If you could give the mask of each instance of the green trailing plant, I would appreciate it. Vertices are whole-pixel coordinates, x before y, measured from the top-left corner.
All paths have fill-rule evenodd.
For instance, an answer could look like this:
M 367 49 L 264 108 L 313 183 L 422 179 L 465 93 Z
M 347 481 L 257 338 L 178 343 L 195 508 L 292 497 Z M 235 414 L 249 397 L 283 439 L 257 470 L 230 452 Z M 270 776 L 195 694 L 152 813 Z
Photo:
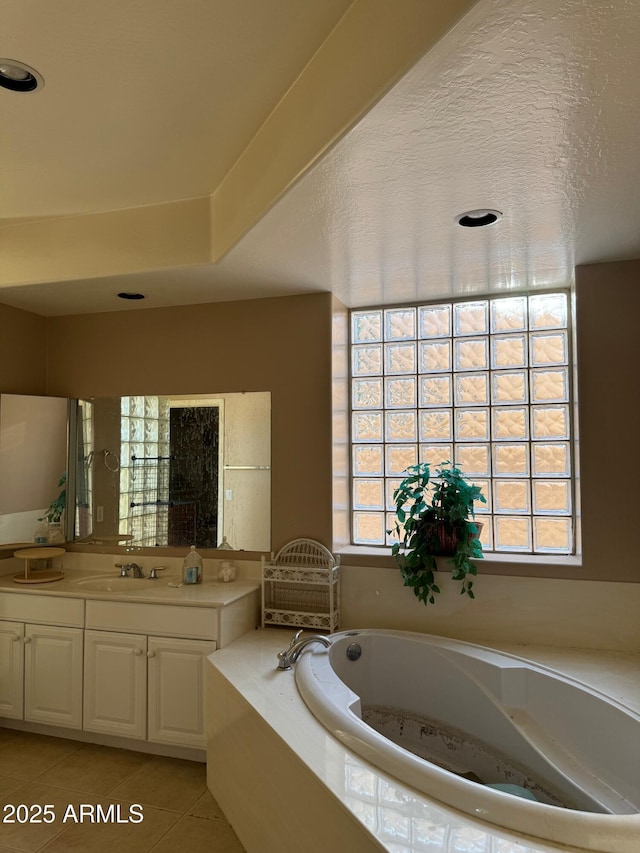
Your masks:
M 389 533 L 395 533 L 398 540 L 392 547 L 392 553 L 399 566 L 405 585 L 412 588 L 417 598 L 425 604 L 435 604 L 435 597 L 440 591 L 435 581 L 436 556 L 450 555 L 453 566 L 452 579 L 462 581 L 460 592 L 474 599 L 473 578 L 478 572 L 473 559 L 482 559 L 482 548 L 478 538 L 479 529 L 475 520 L 474 505 L 476 501 L 486 502 L 480 488 L 466 481 L 458 468 L 447 462 L 431 476 L 429 464 L 423 463 L 407 468 L 407 475 L 394 492 L 396 526 Z
M 62 489 L 57 496 L 50 504 L 48 508 L 42 517 L 38 519 L 39 521 L 56 522 L 60 522 L 62 514 L 66 506 L 66 471 L 61 476 L 58 482 L 58 488 Z

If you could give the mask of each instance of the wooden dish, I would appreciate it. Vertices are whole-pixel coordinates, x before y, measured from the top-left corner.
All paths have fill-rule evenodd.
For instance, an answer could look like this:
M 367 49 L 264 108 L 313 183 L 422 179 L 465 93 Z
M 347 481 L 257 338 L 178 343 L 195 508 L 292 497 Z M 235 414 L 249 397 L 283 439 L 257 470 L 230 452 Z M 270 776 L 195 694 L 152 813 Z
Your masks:
M 65 549 L 54 547 L 42 547 L 40 548 L 34 548 L 22 549 L 14 552 L 14 557 L 25 561 L 25 569 L 23 574 L 18 574 L 13 577 L 14 582 L 25 584 L 33 584 L 53 582 L 64 578 L 64 572 L 60 570 L 50 569 L 42 569 L 37 567 L 37 563 L 41 563 L 65 555 Z

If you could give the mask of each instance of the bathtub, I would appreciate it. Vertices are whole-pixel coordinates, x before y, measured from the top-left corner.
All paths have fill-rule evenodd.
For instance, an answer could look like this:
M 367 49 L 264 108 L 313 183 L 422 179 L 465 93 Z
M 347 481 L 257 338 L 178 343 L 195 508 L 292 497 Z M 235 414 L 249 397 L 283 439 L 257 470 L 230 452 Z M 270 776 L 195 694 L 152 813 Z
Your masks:
M 381 630 L 362 630 L 333 634 L 329 650 L 312 646 L 298 659 L 295 676 L 298 690 L 312 713 L 346 746 L 382 770 L 422 792 L 479 819 L 521 833 L 587 851 L 637 853 L 640 848 L 640 715 L 577 680 L 525 659 L 472 644 L 429 635 Z

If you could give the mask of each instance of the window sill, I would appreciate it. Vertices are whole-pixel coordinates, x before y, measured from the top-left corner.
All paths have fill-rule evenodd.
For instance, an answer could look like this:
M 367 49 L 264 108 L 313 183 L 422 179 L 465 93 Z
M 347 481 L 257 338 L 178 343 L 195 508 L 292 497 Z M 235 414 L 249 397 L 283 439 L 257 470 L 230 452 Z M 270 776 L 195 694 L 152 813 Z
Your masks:
M 479 573 L 566 578 L 578 578 L 583 564 L 580 556 L 570 555 L 500 554 L 491 552 L 478 562 Z M 337 552 L 342 566 L 371 566 L 381 568 L 398 568 L 391 554 L 391 548 L 350 545 L 341 547 Z M 447 557 L 439 559 L 441 569 L 446 571 Z

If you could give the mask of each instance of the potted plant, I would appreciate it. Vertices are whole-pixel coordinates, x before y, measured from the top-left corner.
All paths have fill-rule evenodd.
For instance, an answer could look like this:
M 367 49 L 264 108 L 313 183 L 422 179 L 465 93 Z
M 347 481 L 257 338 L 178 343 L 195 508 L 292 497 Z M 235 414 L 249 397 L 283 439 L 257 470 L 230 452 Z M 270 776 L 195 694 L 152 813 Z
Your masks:
M 425 604 L 435 604 L 435 597 L 440 591 L 435 582 L 436 557 L 449 555 L 453 564 L 452 579 L 462 581 L 461 593 L 474 598 L 472 577 L 478 573 L 473 559 L 482 559 L 482 548 L 478 538 L 481 526 L 475 522 L 474 501 L 486 502 L 480 488 L 466 481 L 458 468 L 447 462 L 432 477 L 428 463 L 408 467 L 406 476 L 394 492 L 396 521 L 394 531 L 399 541 L 392 545 L 392 553 L 400 568 L 405 585 L 412 588 L 417 598 Z

